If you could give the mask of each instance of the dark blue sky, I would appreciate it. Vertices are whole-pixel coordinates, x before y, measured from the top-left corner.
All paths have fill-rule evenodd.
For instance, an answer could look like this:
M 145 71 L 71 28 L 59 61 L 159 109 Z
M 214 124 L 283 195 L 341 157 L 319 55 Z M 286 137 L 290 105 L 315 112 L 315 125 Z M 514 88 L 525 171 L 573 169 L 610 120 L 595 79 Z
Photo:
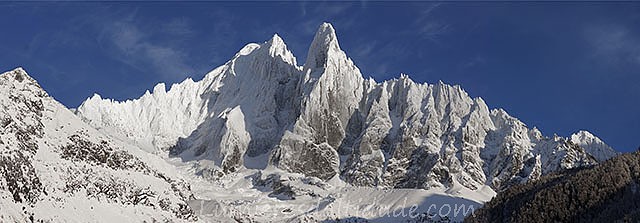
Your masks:
M 640 3 L 552 2 L 543 3 L 535 2 L 511 3 L 493 2 L 417 3 L 363 2 L 341 3 L 293 2 L 234 3 L 170 2 L 138 3 L 41 3 L 0 3 L 0 69 L 5 71 L 22 65 L 54 97 L 69 107 L 76 107 L 87 97 L 96 92 L 105 97 L 121 100 L 138 97 L 158 82 L 175 83 L 189 77 L 200 79 L 208 71 L 224 63 L 247 43 L 267 41 L 274 33 L 280 34 L 302 64 L 316 28 L 324 21 L 331 22 L 337 30 L 341 46 L 366 75 L 381 81 L 407 73 L 414 81 L 434 83 L 439 80 L 452 84 L 459 84 L 473 96 L 482 96 L 491 108 L 501 107 L 531 126 L 536 126 L 547 135 L 555 133 L 566 136 L 582 128 L 592 132 L 620 151 L 630 151 L 640 147 Z

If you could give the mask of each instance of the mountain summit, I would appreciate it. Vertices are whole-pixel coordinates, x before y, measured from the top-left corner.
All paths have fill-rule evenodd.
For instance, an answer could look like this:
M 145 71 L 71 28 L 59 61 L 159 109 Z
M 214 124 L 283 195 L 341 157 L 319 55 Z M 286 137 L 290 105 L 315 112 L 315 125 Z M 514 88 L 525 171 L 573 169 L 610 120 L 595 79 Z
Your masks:
M 571 142 L 580 146 L 585 149 L 588 153 L 592 155 L 600 162 L 604 161 L 612 157 L 619 155 L 615 150 L 606 144 L 599 138 L 595 136 L 589 132 L 584 130 L 582 130 L 570 136 Z
M 340 48 L 333 25 L 324 22 L 319 28 L 309 48 L 307 60 L 302 67 L 297 66 L 295 58 L 278 35 L 263 44 L 248 44 L 228 62 L 210 72 L 200 81 L 186 80 L 164 91 L 164 85 L 134 100 L 119 102 L 95 96 L 88 99 L 77 109 L 77 115 L 96 128 L 107 134 L 133 143 L 146 150 L 158 153 L 165 151 L 185 162 L 196 162 L 194 171 L 212 181 L 244 169 L 267 169 L 271 167 L 320 179 L 324 181 L 341 180 L 352 185 L 389 188 L 465 188 L 471 190 L 482 190 L 488 188 L 499 190 L 535 179 L 553 171 L 591 165 L 616 155 L 608 152 L 590 154 L 593 143 L 600 145 L 599 141 L 557 137 L 546 137 L 535 128 L 531 129 L 502 109 L 490 109 L 481 98 L 472 98 L 461 87 L 442 83 L 430 84 L 416 83 L 406 76 L 378 83 L 371 79 L 364 79 L 360 71 Z
M 316 68 L 322 68 L 327 62 L 329 56 L 342 51 L 339 46 L 336 34 L 334 29 L 332 25 L 328 23 L 323 23 L 319 28 L 316 33 L 314 38 L 308 51 L 307 60 L 305 67 L 309 69 Z

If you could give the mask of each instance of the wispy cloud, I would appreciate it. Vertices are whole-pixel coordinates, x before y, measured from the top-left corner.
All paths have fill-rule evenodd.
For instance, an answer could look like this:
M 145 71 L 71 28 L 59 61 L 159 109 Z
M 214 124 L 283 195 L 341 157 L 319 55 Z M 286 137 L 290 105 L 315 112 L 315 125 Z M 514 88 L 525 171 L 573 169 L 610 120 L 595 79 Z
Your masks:
M 300 10 L 300 14 L 301 16 L 305 16 L 307 14 L 306 5 L 306 1 L 301 1 L 299 2 Z
M 111 6 L 106 5 L 92 8 L 88 12 L 76 15 L 65 22 L 65 27 L 52 33 L 42 33 L 34 36 L 27 52 L 31 55 L 35 48 L 52 49 L 63 47 L 74 49 L 81 49 L 97 45 L 103 51 L 102 53 L 112 59 L 134 68 L 144 75 L 159 75 L 161 79 L 169 81 L 179 81 L 189 74 L 193 74 L 195 70 L 192 65 L 188 63 L 188 54 L 183 46 L 194 33 L 189 21 L 184 18 L 170 18 L 163 20 L 148 20 L 138 19 L 137 9 L 130 9 L 114 10 Z M 39 38 L 45 34 L 49 39 L 48 43 L 43 43 Z M 88 36 L 94 36 L 94 38 L 85 38 Z
M 424 38 L 435 42 L 439 42 L 440 37 L 450 32 L 451 28 L 449 24 L 447 24 L 435 21 L 430 21 L 425 23 L 417 30 L 420 35 Z
M 440 3 L 434 3 L 419 13 L 418 14 L 414 23 L 414 26 L 417 27 L 414 31 L 423 38 L 434 42 L 439 43 L 442 36 L 451 32 L 452 31 L 452 27 L 449 23 L 436 19 L 433 13 L 443 5 Z
M 378 45 L 378 41 L 373 40 L 373 41 L 366 42 L 366 44 L 360 44 L 356 47 L 352 53 L 354 54 L 354 56 L 361 58 L 369 57 L 371 53 L 373 53 L 376 48 Z
M 234 26 L 239 23 L 239 18 L 233 13 L 222 8 L 214 8 L 209 11 L 207 20 L 215 21 L 210 23 L 204 28 L 215 35 L 209 35 L 201 44 L 202 48 L 198 50 L 203 50 L 202 54 L 206 54 L 207 61 L 201 61 L 201 63 L 209 65 L 210 64 L 222 64 L 234 54 L 225 54 L 218 50 L 212 50 L 215 49 L 223 49 L 229 46 L 226 44 L 228 44 L 239 37 L 239 31 Z
M 307 34 L 315 33 L 319 25 L 323 22 L 330 22 L 338 26 L 342 29 L 348 29 L 356 25 L 356 17 L 354 14 L 358 13 L 363 7 L 355 7 L 359 5 L 355 3 L 348 3 L 338 4 L 334 2 L 315 2 L 310 5 L 305 4 L 301 5 L 301 13 L 303 21 L 303 31 Z M 349 17 L 345 15 L 349 13 Z
M 618 65 L 622 63 L 640 65 L 640 37 L 624 26 L 618 25 L 598 25 L 596 26 L 592 26 L 585 29 L 585 37 L 592 51 L 594 57 L 600 60 Z
M 182 17 L 183 18 L 175 18 L 171 19 L 168 23 L 166 23 L 162 26 L 162 30 L 168 34 L 175 36 L 190 36 L 194 34 L 196 34 L 195 33 L 194 29 L 193 29 L 190 21 L 186 18 Z
M 101 34 L 103 43 L 106 50 L 110 50 L 113 58 L 144 72 L 153 72 L 167 78 L 173 79 L 183 77 L 194 72 L 194 68 L 187 63 L 187 53 L 180 49 L 178 40 L 192 34 L 192 32 L 187 21 L 179 18 L 171 20 L 164 24 L 159 25 L 163 29 L 143 29 L 144 25 L 136 20 L 135 12 L 132 12 L 121 19 L 113 19 L 101 21 L 97 21 L 98 25 L 102 27 Z M 172 36 L 171 40 L 152 40 L 152 36 L 160 34 L 159 32 L 163 32 Z M 146 24 L 150 27 L 153 25 Z
M 461 67 L 464 68 L 474 68 L 478 66 L 486 64 L 487 62 L 485 57 L 478 55 L 476 55 L 467 61 L 463 63 Z

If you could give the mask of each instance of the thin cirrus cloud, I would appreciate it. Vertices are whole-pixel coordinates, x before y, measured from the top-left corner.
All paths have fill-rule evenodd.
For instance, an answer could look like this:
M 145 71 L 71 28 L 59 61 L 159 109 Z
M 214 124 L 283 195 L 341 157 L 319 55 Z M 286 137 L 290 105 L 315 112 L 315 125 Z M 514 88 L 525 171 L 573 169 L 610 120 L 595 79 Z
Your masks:
M 173 36 L 184 37 L 189 37 L 195 34 L 195 32 L 192 26 L 190 21 L 186 18 L 182 17 L 180 18 L 174 18 L 169 21 L 169 22 L 162 25 L 162 29 L 164 32 Z
M 316 3 L 310 6 L 305 4 L 301 4 L 301 10 L 300 14 L 303 21 L 304 32 L 308 34 L 315 33 L 320 21 L 331 21 L 334 25 L 339 24 L 341 29 L 347 29 L 356 25 L 357 12 L 363 8 L 360 5 L 355 3 L 343 4 L 335 4 L 324 2 L 320 3 Z M 351 16 L 343 16 L 348 12 Z
M 431 5 L 421 12 L 420 12 L 415 20 L 415 25 L 417 28 L 415 32 L 424 39 L 426 39 L 436 43 L 440 43 L 440 38 L 444 35 L 451 32 L 452 28 L 450 24 L 438 19 L 432 14 L 441 7 L 441 3 L 436 3 Z
M 121 19 L 106 21 L 96 21 L 96 26 L 101 28 L 99 41 L 103 46 L 104 50 L 109 51 L 109 55 L 114 59 L 135 68 L 140 71 L 149 72 L 148 68 L 165 79 L 171 79 L 180 78 L 195 71 L 192 66 L 187 63 L 188 54 L 179 48 L 180 42 L 188 38 L 193 32 L 187 19 L 174 19 L 162 24 L 145 24 L 135 19 L 135 12 Z M 171 40 L 163 40 L 153 39 L 154 36 L 163 36 L 167 34 L 172 37 Z M 159 27 L 163 27 L 159 29 L 148 28 L 144 30 L 144 27 Z
M 640 36 L 634 34 L 631 30 L 624 26 L 618 25 L 599 25 L 595 26 L 589 27 L 585 30 L 586 39 L 590 46 L 593 56 L 599 60 L 615 65 L 623 65 L 625 64 L 640 65 Z
M 118 51 L 116 57 L 123 62 L 142 70 L 146 65 L 150 65 L 155 71 L 164 76 L 183 76 L 185 72 L 193 72 L 192 68 L 185 62 L 185 53 L 166 44 L 157 43 L 150 41 L 148 36 L 142 32 L 134 23 L 119 22 L 106 29 L 108 40 L 113 43 Z

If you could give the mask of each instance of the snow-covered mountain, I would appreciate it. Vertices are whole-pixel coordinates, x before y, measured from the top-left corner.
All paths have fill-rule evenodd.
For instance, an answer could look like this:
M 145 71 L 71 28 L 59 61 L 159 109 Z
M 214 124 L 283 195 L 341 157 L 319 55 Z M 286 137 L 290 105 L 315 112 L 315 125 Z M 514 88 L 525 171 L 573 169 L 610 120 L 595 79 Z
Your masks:
M 0 222 L 91 222 L 111 220 L 124 222 L 161 221 L 185 221 L 198 220 L 196 215 L 186 202 L 194 198 L 188 184 L 181 180 L 172 166 L 158 157 L 102 134 L 82 121 L 68 109 L 48 95 L 21 67 L 0 75 L 0 162 Z
M 582 130 L 573 134 L 570 138 L 572 143 L 576 144 L 584 148 L 586 152 L 594 156 L 597 161 L 601 162 L 611 158 L 620 154 L 606 144 L 600 139 L 587 131 Z
M 472 98 L 458 85 L 415 83 L 406 75 L 379 83 L 365 78 L 340 47 L 334 28 L 326 23 L 321 25 L 312 42 L 305 63 L 301 66 L 278 34 L 262 44 L 251 43 L 242 48 L 230 61 L 208 73 L 199 82 L 189 79 L 168 88 L 161 82 L 138 99 L 119 102 L 94 94 L 73 112 L 54 100 L 21 68 L 0 75 L 0 196 L 0 221 L 23 222 L 31 219 L 56 222 L 149 222 L 160 221 L 247 222 L 280 221 L 303 222 L 343 219 L 357 221 L 365 219 L 385 222 L 438 220 L 435 214 L 447 205 L 462 205 L 465 210 L 477 208 L 500 191 L 512 185 L 531 181 L 553 171 L 595 164 L 618 154 L 590 132 L 581 131 L 568 138 L 558 136 L 546 137 L 537 129 L 528 127 L 502 109 L 490 109 L 481 98 Z M 391 216 L 388 212 L 406 209 L 420 214 L 414 216 Z M 446 216 L 461 221 L 464 216 L 448 212 Z
M 388 188 L 449 188 L 460 185 L 473 191 L 487 185 L 496 190 L 537 178 L 552 171 L 594 164 L 617 154 L 595 137 L 581 137 L 590 133 L 582 132 L 570 139 L 557 136 L 547 137 L 535 128 L 531 129 L 502 109 L 490 109 L 481 98 L 472 98 L 459 86 L 442 83 L 428 84 L 415 83 L 406 75 L 380 83 L 363 77 L 359 70 L 340 47 L 333 27 L 326 22 L 320 26 L 309 49 L 306 63 L 301 67 L 278 34 L 264 44 L 247 44 L 228 62 L 210 72 L 200 81 L 186 80 L 169 88 L 161 83 L 138 99 L 120 102 L 102 98 L 97 94 L 83 102 L 76 112 L 86 122 L 108 134 L 127 140 L 156 153 L 166 150 L 185 161 L 198 161 L 198 173 L 212 180 L 244 168 L 263 169 L 269 166 L 326 180 L 336 177 L 352 185 Z
M 461 206 L 460 214 L 452 214 L 451 218 L 459 220 L 496 194 L 486 186 L 483 190 L 473 191 L 463 188 L 424 190 L 385 190 L 377 188 L 352 187 L 337 179 L 325 182 L 317 178 L 294 173 L 288 173 L 276 168 L 256 169 L 243 168 L 228 174 L 214 182 L 204 180 L 194 173 L 193 165 L 199 162 L 166 157 L 169 154 L 151 154 L 127 141 L 123 141 L 102 133 L 82 121 L 69 110 L 49 96 L 22 68 L 0 74 L 0 146 L 0 222 L 243 222 L 269 222 L 278 221 L 301 222 L 329 222 L 339 219 L 360 221 L 364 219 L 386 222 L 419 219 L 439 219 L 430 206 L 444 204 Z M 403 215 L 390 215 L 395 210 L 402 210 Z

